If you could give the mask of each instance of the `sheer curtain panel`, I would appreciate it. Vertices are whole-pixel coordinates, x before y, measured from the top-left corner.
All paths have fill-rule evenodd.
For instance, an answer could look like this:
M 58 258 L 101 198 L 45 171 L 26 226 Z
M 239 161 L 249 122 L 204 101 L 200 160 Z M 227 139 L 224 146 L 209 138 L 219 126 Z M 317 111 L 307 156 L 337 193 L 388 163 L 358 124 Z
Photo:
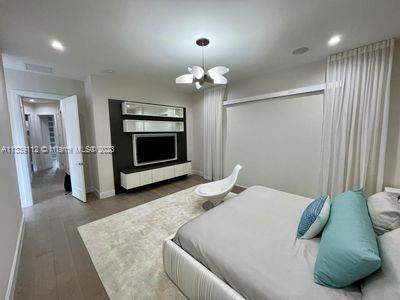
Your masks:
M 210 180 L 216 180 L 221 179 L 223 175 L 222 164 L 222 155 L 223 151 L 222 144 L 222 119 L 223 101 L 225 93 L 225 86 L 218 86 L 204 90 L 204 128 L 203 145 L 204 143 L 203 160 L 204 178 Z
M 387 40 L 329 56 L 327 62 L 326 80 L 327 84 L 324 101 L 323 133 L 322 144 L 322 166 L 321 187 L 324 194 L 335 195 L 350 189 L 364 187 L 366 195 L 381 191 L 383 184 L 383 177 L 387 136 L 389 103 L 390 95 L 390 83 L 394 46 L 394 40 Z

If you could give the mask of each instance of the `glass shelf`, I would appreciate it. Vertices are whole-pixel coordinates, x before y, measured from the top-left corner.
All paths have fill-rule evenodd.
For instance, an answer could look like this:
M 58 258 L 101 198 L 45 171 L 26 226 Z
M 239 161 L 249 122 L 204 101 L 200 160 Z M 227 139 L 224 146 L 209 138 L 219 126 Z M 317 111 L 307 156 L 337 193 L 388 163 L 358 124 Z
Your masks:
M 122 115 L 130 115 L 151 116 L 164 117 L 179 118 L 183 118 L 183 108 L 179 107 L 166 106 L 162 105 L 149 104 L 134 102 L 122 102 Z
M 160 121 L 140 120 L 123 120 L 123 131 L 126 132 L 184 132 L 184 122 L 166 121 Z

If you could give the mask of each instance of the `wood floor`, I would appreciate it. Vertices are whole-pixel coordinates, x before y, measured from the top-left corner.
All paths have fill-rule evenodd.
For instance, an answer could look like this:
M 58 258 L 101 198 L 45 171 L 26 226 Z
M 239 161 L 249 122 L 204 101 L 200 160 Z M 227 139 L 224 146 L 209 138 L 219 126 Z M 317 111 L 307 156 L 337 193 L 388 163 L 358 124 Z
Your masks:
M 37 203 L 51 199 L 64 193 L 64 180 L 65 172 L 57 168 L 51 168 L 44 170 L 38 171 L 33 173 L 32 178 L 32 184 L 33 204 L 37 204 Z
M 24 209 L 26 227 L 16 286 L 15 299 L 108 299 L 106 292 L 91 261 L 90 257 L 78 233 L 77 227 L 90 222 L 179 191 L 204 182 L 204 178 L 194 175 L 185 178 L 164 183 L 142 189 L 138 191 L 120 195 L 100 200 L 95 199 L 93 195 L 89 196 L 88 203 L 83 203 L 68 195 L 61 194 L 40 202 L 29 208 Z M 234 192 L 238 193 L 243 189 L 235 188 Z M 51 182 L 47 183 L 51 187 Z

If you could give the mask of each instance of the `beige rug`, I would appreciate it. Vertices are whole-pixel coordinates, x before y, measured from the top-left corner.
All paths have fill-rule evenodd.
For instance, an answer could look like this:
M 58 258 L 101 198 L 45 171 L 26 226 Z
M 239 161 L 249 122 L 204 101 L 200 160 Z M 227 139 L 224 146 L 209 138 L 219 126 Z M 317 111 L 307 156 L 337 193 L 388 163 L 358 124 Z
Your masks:
M 103 284 L 108 294 L 111 299 L 185 299 L 183 295 L 165 274 L 162 261 L 162 244 L 164 239 L 174 234 L 181 225 L 204 212 L 202 205 L 205 201 L 194 193 L 195 187 L 187 189 L 150 202 L 107 217 L 79 227 L 78 229 Z M 233 192 L 227 197 L 233 197 Z

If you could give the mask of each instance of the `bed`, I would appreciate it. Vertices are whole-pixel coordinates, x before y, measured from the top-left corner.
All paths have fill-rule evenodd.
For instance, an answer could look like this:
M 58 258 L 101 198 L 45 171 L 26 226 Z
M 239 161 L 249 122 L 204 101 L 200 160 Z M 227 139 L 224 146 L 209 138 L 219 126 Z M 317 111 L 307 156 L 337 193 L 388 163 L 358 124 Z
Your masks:
M 308 198 L 254 185 L 235 197 L 210 210 L 182 226 L 173 238 L 169 238 L 164 242 L 163 251 L 164 267 L 166 272 L 171 279 L 189 299 L 361 299 L 361 293 L 358 286 L 352 286 L 345 289 L 333 289 L 314 284 L 313 271 L 319 243 L 319 238 L 308 240 L 300 240 L 296 238 L 297 226 L 303 210 L 313 200 Z

